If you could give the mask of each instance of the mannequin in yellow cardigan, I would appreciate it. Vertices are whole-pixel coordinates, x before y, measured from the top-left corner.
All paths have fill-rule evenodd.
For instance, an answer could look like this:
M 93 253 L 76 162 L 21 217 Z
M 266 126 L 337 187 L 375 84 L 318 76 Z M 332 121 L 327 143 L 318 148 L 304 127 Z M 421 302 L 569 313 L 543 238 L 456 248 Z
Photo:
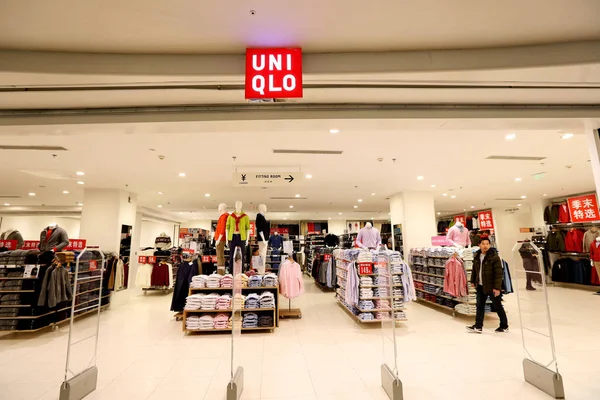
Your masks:
M 233 265 L 235 249 L 236 247 L 240 247 L 242 254 L 242 266 L 246 255 L 246 247 L 250 233 L 250 219 L 242 210 L 242 201 L 236 201 L 235 206 L 235 212 L 230 214 L 227 220 L 227 234 L 229 243 L 230 257 L 230 271 L 233 271 Z

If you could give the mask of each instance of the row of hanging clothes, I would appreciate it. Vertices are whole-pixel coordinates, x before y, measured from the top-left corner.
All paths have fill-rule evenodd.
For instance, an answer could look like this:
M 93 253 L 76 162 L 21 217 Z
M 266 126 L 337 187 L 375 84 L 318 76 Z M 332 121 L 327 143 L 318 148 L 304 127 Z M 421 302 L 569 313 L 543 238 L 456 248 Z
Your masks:
M 317 249 L 314 259 L 311 274 L 315 280 L 321 287 L 334 288 L 337 283 L 337 277 L 333 254 L 333 248 L 326 247 L 322 247 Z

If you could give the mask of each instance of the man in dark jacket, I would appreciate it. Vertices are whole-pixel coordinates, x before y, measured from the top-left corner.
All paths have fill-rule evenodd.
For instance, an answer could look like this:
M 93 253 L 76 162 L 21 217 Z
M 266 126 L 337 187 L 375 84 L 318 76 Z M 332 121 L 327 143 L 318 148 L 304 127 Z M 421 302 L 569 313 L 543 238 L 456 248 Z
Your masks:
M 502 262 L 496 250 L 491 247 L 489 238 L 485 236 L 481 238 L 480 249 L 474 256 L 473 267 L 471 275 L 471 284 L 477 289 L 477 303 L 476 320 L 475 325 L 467 327 L 467 331 L 481 334 L 484 320 L 486 302 L 489 296 L 493 302 L 493 307 L 496 311 L 500 319 L 500 326 L 496 330 L 497 333 L 509 332 L 508 322 L 506 314 L 502 304 L 501 295 L 501 291 L 503 276 Z

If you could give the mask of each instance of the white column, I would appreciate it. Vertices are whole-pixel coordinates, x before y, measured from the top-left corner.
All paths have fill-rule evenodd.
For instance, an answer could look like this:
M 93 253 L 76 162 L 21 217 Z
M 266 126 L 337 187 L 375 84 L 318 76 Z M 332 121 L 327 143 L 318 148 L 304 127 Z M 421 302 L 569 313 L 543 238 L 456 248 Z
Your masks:
M 137 206 L 137 200 L 135 195 L 116 189 L 100 189 L 86 188 L 84 191 L 84 205 L 82 210 L 80 234 L 80 238 L 87 239 L 87 244 L 98 246 L 105 252 L 111 251 L 118 253 L 120 248 L 121 225 L 131 225 L 134 223 Z
M 141 247 L 142 216 L 142 213 L 138 212 L 135 215 L 135 220 L 133 226 L 131 240 L 131 251 L 130 258 L 129 271 L 128 288 L 135 287 L 135 279 L 137 275 L 137 271 L 139 266 L 138 261 L 137 252 Z
M 495 233 L 497 248 L 501 257 L 511 264 L 512 260 L 512 249 L 516 242 L 522 240 L 531 239 L 533 233 L 521 233 L 519 228 L 529 228 L 533 226 L 533 218 L 530 206 L 515 207 L 502 207 L 492 208 L 494 220 Z M 542 218 L 543 221 L 543 213 Z
M 431 246 L 431 237 L 437 234 L 434 203 L 434 198 L 432 193 L 424 191 L 408 191 L 396 194 L 390 197 L 390 207 L 392 230 L 396 224 L 402 224 L 403 244 L 404 245 L 403 254 L 406 256 L 411 248 L 416 247 Z
M 596 193 L 598 198 L 600 199 L 600 131 L 595 129 L 586 129 L 586 135 L 588 143 L 588 147 L 590 156 L 590 161 L 593 173 L 594 180 L 596 188 Z

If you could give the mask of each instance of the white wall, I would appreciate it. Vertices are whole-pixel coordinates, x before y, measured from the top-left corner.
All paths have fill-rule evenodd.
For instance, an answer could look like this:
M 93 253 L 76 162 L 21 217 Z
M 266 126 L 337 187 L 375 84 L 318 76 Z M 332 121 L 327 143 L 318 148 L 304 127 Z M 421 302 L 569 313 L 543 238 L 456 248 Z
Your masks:
M 532 235 L 531 233 L 520 233 L 519 229 L 533 227 L 533 217 L 529 206 L 519 207 L 519 211 L 513 213 L 505 211 L 507 208 L 492 208 L 497 245 L 500 256 L 512 265 L 512 249 L 516 242 L 521 240 L 530 239 Z
M 155 240 L 161 233 L 165 232 L 169 236 L 170 236 L 173 243 L 176 243 L 177 238 L 174 235 L 174 223 L 161 222 L 157 221 L 153 221 L 146 219 L 142 219 L 141 228 L 140 247 L 147 247 L 154 246 Z
M 344 230 L 346 229 L 346 221 L 344 220 L 329 220 L 328 223 L 328 233 L 331 233 L 339 236 L 340 235 L 344 234 Z
M 41 231 L 51 223 L 56 223 L 65 230 L 70 238 L 79 238 L 80 228 L 80 221 L 79 217 L 66 217 L 44 216 L 3 216 L 0 227 L 0 231 L 3 232 L 9 229 L 16 229 L 20 231 L 25 241 L 26 240 L 39 240 Z
M 181 224 L 181 228 L 195 228 L 204 229 L 210 231 L 211 229 L 211 225 L 212 221 L 210 220 L 193 220 L 191 221 L 185 222 Z

